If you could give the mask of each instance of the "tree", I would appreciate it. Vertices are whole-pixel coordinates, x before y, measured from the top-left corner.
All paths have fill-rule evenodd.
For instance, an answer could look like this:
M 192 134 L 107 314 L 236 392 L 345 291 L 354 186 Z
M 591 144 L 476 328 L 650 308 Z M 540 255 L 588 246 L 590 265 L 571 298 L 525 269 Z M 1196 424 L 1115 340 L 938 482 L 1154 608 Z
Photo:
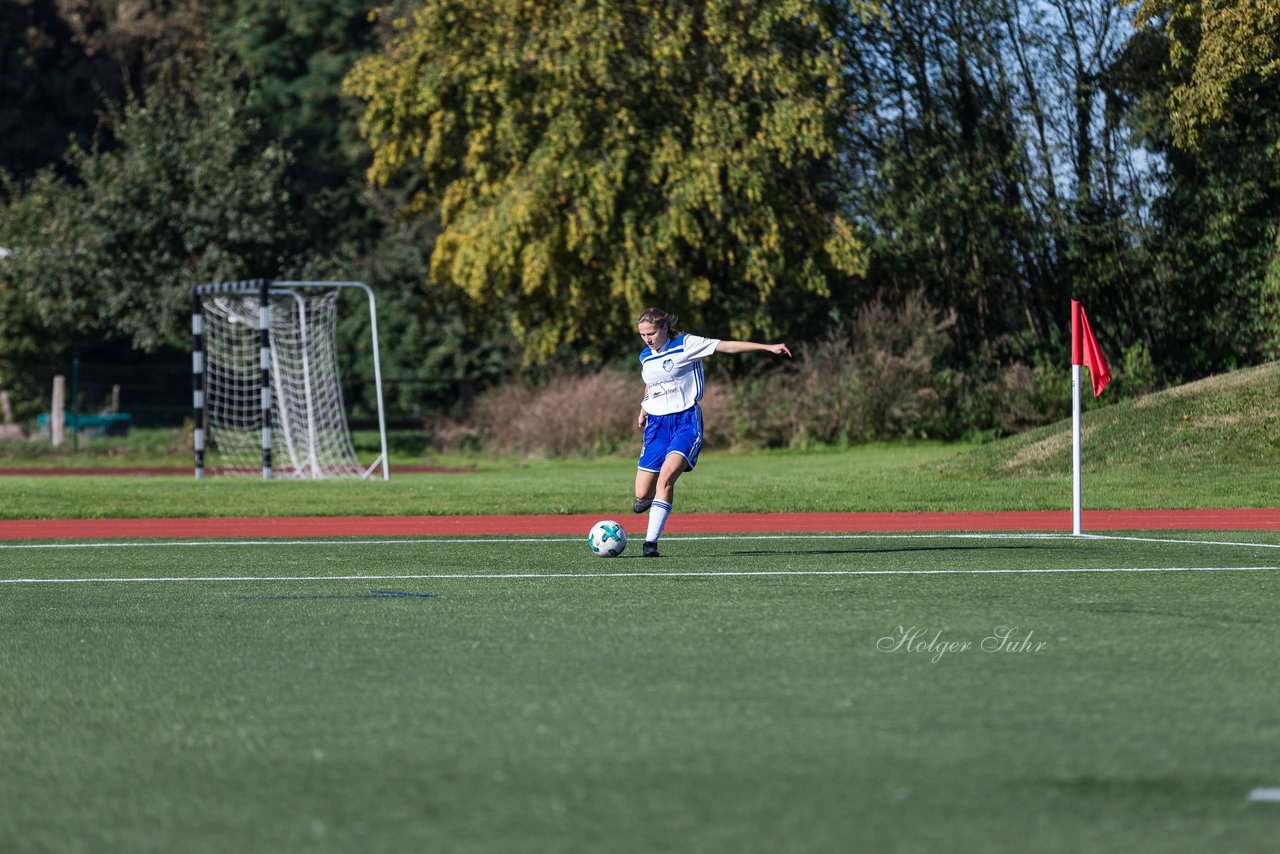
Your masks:
M 898 299 L 922 291 L 932 305 L 958 314 L 956 333 L 967 359 L 983 345 L 1029 327 L 1034 334 L 1044 328 L 1043 305 L 1050 300 L 1054 279 L 1052 210 L 1047 210 L 1017 126 L 1017 86 L 1001 64 L 1002 28 L 992 4 L 939 0 L 892 0 L 886 3 L 887 25 L 869 21 L 854 33 L 859 88 L 870 94 L 869 108 L 858 115 L 848 149 L 861 165 L 854 186 L 861 207 L 870 213 L 873 259 L 869 280 L 877 289 Z
M 1190 77 L 1173 89 L 1168 103 L 1178 144 L 1191 149 L 1201 144 L 1203 129 L 1228 121 L 1231 112 L 1248 102 L 1248 93 L 1280 83 L 1280 3 L 1275 0 L 1229 0 L 1205 4 L 1199 0 L 1144 0 L 1136 15 L 1139 25 L 1162 27 L 1170 42 L 1170 58 L 1176 66 L 1191 69 Z
M 887 26 L 866 25 L 853 31 L 855 74 L 869 101 L 854 123 L 849 155 L 857 161 L 857 208 L 868 212 L 873 262 L 867 284 L 898 298 L 921 290 L 932 306 L 958 315 L 949 362 L 970 376 L 1021 362 L 1061 362 L 1066 353 L 1065 308 L 1072 297 L 1087 301 L 1122 341 L 1130 341 L 1155 293 L 1144 243 L 1149 232 L 1151 200 L 1159 193 L 1158 158 L 1147 156 L 1133 122 L 1132 75 L 1150 70 L 1130 54 L 1126 12 L 1111 0 L 885 0 Z
M 545 362 L 572 350 L 584 358 L 604 356 L 633 334 L 633 316 L 649 303 L 670 306 L 692 323 L 738 337 L 805 332 L 867 267 L 866 251 L 841 203 L 840 132 L 854 108 L 838 24 L 865 9 L 860 0 L 764 0 L 748 4 L 649 2 L 428 0 L 394 23 L 383 51 L 362 60 L 347 78 L 347 89 L 367 102 L 362 127 L 375 152 L 369 176 L 380 184 L 399 178 L 419 183 L 412 213 L 438 216 L 441 228 L 430 265 L 433 280 L 461 290 L 491 313 L 507 313 L 528 362 Z
M 185 344 L 189 333 L 190 286 L 203 281 L 276 275 L 297 265 L 306 247 L 294 221 L 289 197 L 282 187 L 288 156 L 280 147 L 253 148 L 247 144 L 253 123 L 245 115 L 245 97 L 233 90 L 221 68 L 192 80 L 186 96 L 131 101 L 116 115 L 116 148 L 103 153 L 74 147 L 66 159 L 66 170 L 77 177 L 72 182 L 47 169 L 26 185 L 10 182 L 10 202 L 0 222 L 0 243 L 15 250 L 3 267 L 4 287 L 14 289 L 44 326 L 64 334 L 96 334 L 127 337 L 140 349 L 149 350 L 166 343 Z
M 1241 362 L 1280 355 L 1280 171 L 1275 160 L 1280 144 L 1280 3 L 1275 0 L 1228 0 L 1206 4 L 1195 0 L 1145 0 L 1135 16 L 1140 27 L 1163 33 L 1169 46 L 1170 61 L 1180 76 L 1166 98 L 1176 152 L 1171 152 L 1175 178 L 1181 178 L 1181 205 L 1171 206 L 1171 216 L 1194 217 L 1186 238 L 1202 250 L 1193 257 L 1193 270 L 1211 281 L 1206 290 L 1215 296 L 1225 286 L 1229 299 L 1207 299 L 1206 313 L 1235 323 L 1217 325 L 1230 335 L 1230 344 L 1218 337 L 1207 339 L 1209 347 L 1231 350 Z
M 91 56 L 76 42 L 52 3 L 4 3 L 0 5 L 0 170 L 26 177 L 57 160 L 69 137 L 89 140 L 95 123 L 95 113 L 102 107 L 101 90 L 93 83 L 102 76 L 102 59 Z
M 253 82 L 251 113 L 262 122 L 264 139 L 285 141 L 294 157 L 293 180 L 301 193 L 348 191 L 358 182 L 369 153 L 359 135 L 360 103 L 341 94 L 341 80 L 358 57 L 376 47 L 369 0 L 301 0 L 284 4 L 270 0 L 224 0 L 213 7 L 209 29 L 218 50 L 235 57 Z M 359 201 L 344 200 L 349 216 Z M 333 228 L 337 223 L 321 223 L 317 226 Z

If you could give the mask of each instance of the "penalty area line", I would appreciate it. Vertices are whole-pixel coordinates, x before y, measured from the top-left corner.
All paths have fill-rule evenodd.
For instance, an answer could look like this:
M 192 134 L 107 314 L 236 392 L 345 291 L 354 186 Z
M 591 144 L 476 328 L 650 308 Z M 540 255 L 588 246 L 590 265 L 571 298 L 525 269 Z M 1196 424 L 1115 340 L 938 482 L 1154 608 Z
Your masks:
M 1280 570 L 1280 566 L 1218 566 L 1214 567 L 1079 567 L 1069 568 L 868 570 L 813 570 L 601 572 L 517 573 L 454 573 L 311 576 L 224 576 L 29 578 L 0 579 L 0 585 L 148 583 L 282 582 L 454 580 L 579 580 L 645 578 L 715 578 L 840 577 L 964 575 L 996 575 L 1100 573 L 1270 572 Z

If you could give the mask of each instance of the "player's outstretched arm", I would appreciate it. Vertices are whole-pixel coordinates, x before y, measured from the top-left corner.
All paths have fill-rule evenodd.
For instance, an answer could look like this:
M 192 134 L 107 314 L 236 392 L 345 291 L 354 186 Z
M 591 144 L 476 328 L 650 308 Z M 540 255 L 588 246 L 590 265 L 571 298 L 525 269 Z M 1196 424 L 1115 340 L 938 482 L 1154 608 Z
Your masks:
M 733 354 L 757 351 L 764 351 L 778 355 L 790 357 L 791 352 L 785 343 L 777 343 L 767 344 L 744 341 L 721 340 L 716 347 L 716 352 L 720 353 Z

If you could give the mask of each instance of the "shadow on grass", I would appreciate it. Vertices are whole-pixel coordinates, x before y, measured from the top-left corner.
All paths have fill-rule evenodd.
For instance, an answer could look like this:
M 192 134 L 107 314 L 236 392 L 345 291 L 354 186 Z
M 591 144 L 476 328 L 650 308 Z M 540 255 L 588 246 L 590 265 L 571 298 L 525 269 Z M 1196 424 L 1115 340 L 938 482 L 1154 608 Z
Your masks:
M 869 555 L 926 552 L 994 551 L 1025 550 L 1044 551 L 1055 547 L 1039 544 L 1005 544 L 988 546 L 911 546 L 891 548 L 850 548 L 846 549 L 814 548 L 806 548 L 779 550 L 734 550 L 718 555 L 735 557 L 750 556 L 761 556 L 799 554 L 814 555 L 847 555 L 854 554 Z
M 438 595 L 427 593 L 420 593 L 386 590 L 373 590 L 368 594 L 302 594 L 280 595 L 241 595 L 236 598 L 241 601 L 283 601 L 306 600 L 332 600 L 341 599 L 350 600 L 361 599 L 384 600 L 407 599 L 435 599 Z

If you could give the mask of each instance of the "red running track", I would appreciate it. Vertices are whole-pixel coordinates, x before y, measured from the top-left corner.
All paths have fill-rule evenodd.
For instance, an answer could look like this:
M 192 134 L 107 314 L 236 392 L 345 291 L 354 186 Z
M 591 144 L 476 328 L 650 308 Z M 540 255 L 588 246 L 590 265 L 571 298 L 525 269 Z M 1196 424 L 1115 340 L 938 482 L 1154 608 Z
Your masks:
M 598 516 L 560 515 L 540 516 L 303 517 L 50 520 L 0 520 L 0 539 L 216 538 L 297 538 L 359 536 L 585 535 Z M 1070 533 L 1071 511 L 1008 511 L 998 512 L 732 513 L 693 513 L 672 515 L 666 534 L 797 532 L 1045 531 Z M 1280 508 L 1255 509 L 1157 510 L 1084 510 L 1081 527 L 1085 532 L 1128 530 L 1280 530 Z M 641 517 L 615 517 L 627 527 L 644 528 Z

